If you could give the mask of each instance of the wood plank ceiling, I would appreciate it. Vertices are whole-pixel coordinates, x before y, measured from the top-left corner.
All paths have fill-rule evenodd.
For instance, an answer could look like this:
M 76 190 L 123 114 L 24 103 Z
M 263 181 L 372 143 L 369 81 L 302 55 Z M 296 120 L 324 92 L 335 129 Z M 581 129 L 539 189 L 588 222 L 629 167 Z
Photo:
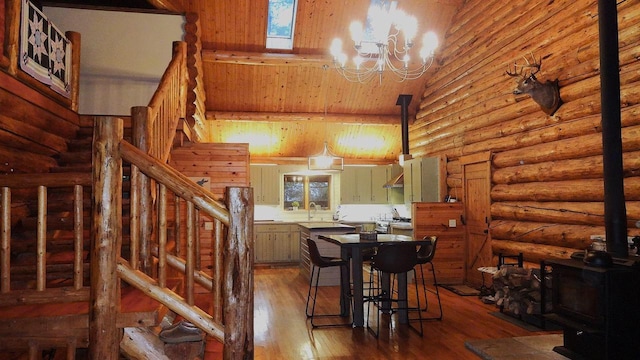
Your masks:
M 342 38 L 346 48 L 350 46 L 349 24 L 354 20 L 364 21 L 370 0 L 298 0 L 293 51 L 275 51 L 266 49 L 267 0 L 227 0 L 205 1 L 170 0 L 147 0 L 158 8 L 179 12 L 196 12 L 199 16 L 201 34 L 207 116 L 212 142 L 249 142 L 252 162 L 288 163 L 305 160 L 307 156 L 320 152 L 325 140 L 335 154 L 345 157 L 345 163 L 390 163 L 396 161 L 402 152 L 400 120 L 400 107 L 395 104 L 399 94 L 413 94 L 413 100 L 409 108 L 410 117 L 414 116 L 424 90 L 425 79 L 438 68 L 437 60 L 427 74 L 417 80 L 398 83 L 391 77 L 383 76 L 381 84 L 376 79 L 367 84 L 350 83 L 333 69 L 328 49 L 332 40 L 337 37 Z M 463 0 L 399 0 L 398 7 L 418 18 L 419 32 L 434 31 L 442 44 L 453 17 L 462 5 Z

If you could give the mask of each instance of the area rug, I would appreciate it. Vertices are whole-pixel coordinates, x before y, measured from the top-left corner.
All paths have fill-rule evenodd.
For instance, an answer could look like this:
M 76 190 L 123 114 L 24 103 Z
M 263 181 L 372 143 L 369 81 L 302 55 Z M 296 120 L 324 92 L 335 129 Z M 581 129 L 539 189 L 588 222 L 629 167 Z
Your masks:
M 563 345 L 563 334 L 550 334 L 548 335 L 541 335 L 520 337 L 496 339 L 472 340 L 465 341 L 465 347 L 482 359 L 487 360 L 512 360 L 516 359 L 539 360 L 563 360 L 568 358 L 553 351 L 553 347 Z
M 476 296 L 480 295 L 480 291 L 476 289 L 463 284 L 439 284 L 438 286 L 446 289 L 453 292 L 458 295 L 463 296 Z

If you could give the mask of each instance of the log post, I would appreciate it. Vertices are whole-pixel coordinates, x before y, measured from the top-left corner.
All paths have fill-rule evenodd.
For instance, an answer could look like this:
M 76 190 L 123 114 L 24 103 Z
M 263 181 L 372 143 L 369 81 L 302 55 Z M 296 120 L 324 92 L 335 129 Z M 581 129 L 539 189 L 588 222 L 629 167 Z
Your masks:
M 1 273 L 0 290 L 1 293 L 8 293 L 10 290 L 10 263 L 11 255 L 10 251 L 11 229 L 11 191 L 9 187 L 2 187 L 1 194 L 2 205 L 0 209 L 1 218 L 0 235 L 0 269 Z
M 71 54 L 71 92 L 71 110 L 78 112 L 79 104 L 79 86 L 80 82 L 81 44 L 81 37 L 80 33 L 71 31 L 66 31 L 65 35 L 70 42 L 72 51 Z
M 123 122 L 121 118 L 105 117 L 96 117 L 94 132 L 93 163 L 93 196 L 94 202 L 92 212 L 93 216 L 92 233 L 94 237 L 91 252 L 91 276 L 89 324 L 89 354 L 91 359 L 112 360 L 118 359 L 120 338 L 116 324 L 118 312 L 118 279 L 116 269 L 116 262 L 119 256 L 120 250 L 118 246 L 122 231 L 121 225 L 122 183 L 122 164 L 119 145 L 123 137 Z
M 226 199 L 229 212 L 229 225 L 224 252 L 224 294 L 225 306 L 224 311 L 225 333 L 223 358 L 227 360 L 236 359 L 252 359 L 254 354 L 253 339 L 253 304 L 254 300 L 253 285 L 253 205 L 253 189 L 248 187 L 238 188 L 233 187 L 226 190 Z
M 139 204 L 139 236 L 140 240 L 139 247 L 140 264 L 141 270 L 147 274 L 150 274 L 152 263 L 150 249 L 150 241 L 153 231 L 151 182 L 150 178 L 139 172 L 136 186 L 138 190 Z M 150 145 L 153 141 L 150 129 L 150 108 L 142 106 L 138 106 L 131 109 L 132 119 L 132 144 L 147 154 L 150 154 Z
M 46 240 L 47 220 L 47 188 L 44 186 L 38 186 L 38 203 L 37 226 L 37 250 L 36 287 L 38 291 L 44 291 L 46 286 L 46 246 L 47 238 Z
M 21 12 L 22 0 L 9 0 L 5 2 L 6 12 L 6 19 L 9 23 L 5 26 L 7 30 L 5 36 L 7 40 L 6 45 L 7 53 L 9 60 L 9 67 L 6 72 L 13 76 L 17 76 L 19 65 L 19 50 L 20 32 Z

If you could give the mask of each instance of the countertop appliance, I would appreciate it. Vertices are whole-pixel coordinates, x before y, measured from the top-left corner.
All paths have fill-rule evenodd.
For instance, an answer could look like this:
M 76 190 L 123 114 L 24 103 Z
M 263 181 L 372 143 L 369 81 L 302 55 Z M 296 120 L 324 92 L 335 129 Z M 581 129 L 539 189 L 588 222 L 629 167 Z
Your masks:
M 400 224 L 408 226 L 412 225 L 411 224 L 411 219 L 404 217 L 395 217 L 395 216 L 391 219 L 384 219 L 376 220 L 376 225 L 375 229 L 377 233 L 381 234 L 385 234 L 390 233 L 391 228 L 392 224 Z

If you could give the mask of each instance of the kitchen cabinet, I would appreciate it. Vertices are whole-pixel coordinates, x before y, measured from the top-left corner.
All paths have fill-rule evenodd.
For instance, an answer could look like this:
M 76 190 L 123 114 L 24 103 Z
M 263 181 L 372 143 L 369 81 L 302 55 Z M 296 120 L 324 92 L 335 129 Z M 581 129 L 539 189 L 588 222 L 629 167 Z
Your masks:
M 390 203 L 388 189 L 384 188 L 384 184 L 391 178 L 392 166 L 364 166 L 345 166 L 340 179 L 341 203 L 346 204 L 385 204 Z
M 255 241 L 254 243 L 255 263 L 271 263 L 294 262 L 298 262 L 299 258 L 300 230 L 298 224 L 255 224 L 254 229 Z
M 440 202 L 444 196 L 441 192 L 440 170 L 441 162 L 439 157 L 427 157 L 425 158 L 418 158 L 407 160 L 403 166 L 404 172 L 404 202 L 408 204 L 415 202 Z
M 389 203 L 388 189 L 383 187 L 390 178 L 390 173 L 391 167 L 387 166 L 377 166 L 371 168 L 371 203 L 376 204 L 385 204 Z
M 251 165 L 250 170 L 250 177 L 251 185 L 254 190 L 254 204 L 259 205 L 279 205 L 280 183 L 280 172 L 278 166 L 262 165 Z
M 367 204 L 371 203 L 371 167 L 345 166 L 340 178 L 341 203 L 352 204 Z

